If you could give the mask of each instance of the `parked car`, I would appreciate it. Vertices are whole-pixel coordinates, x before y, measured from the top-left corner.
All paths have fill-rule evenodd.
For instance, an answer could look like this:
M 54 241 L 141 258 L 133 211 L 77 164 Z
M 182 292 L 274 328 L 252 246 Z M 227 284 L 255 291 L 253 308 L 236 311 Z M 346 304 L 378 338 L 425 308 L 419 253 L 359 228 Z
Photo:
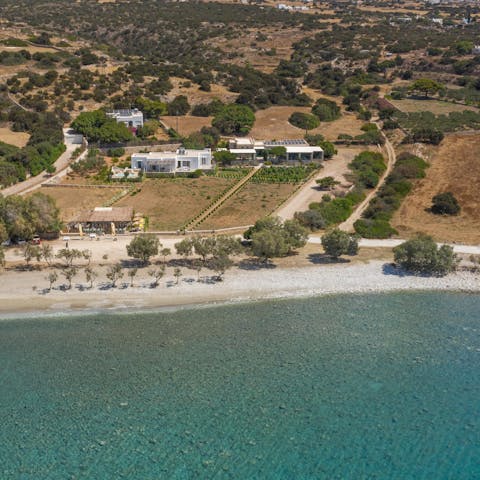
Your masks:
M 41 239 L 39 235 L 34 235 L 32 239 L 31 243 L 35 245 L 40 245 L 41 243 Z

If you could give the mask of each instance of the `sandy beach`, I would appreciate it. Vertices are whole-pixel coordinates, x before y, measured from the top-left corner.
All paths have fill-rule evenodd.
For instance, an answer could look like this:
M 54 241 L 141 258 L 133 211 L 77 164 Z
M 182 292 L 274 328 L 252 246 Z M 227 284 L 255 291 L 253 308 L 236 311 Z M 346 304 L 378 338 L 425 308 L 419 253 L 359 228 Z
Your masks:
M 149 268 L 140 269 L 135 279 L 134 286 L 130 286 L 129 278 L 125 275 L 115 289 L 109 286 L 104 275 L 99 275 L 99 279 L 90 290 L 82 272 L 76 277 L 70 290 L 59 289 L 62 280 L 48 293 L 47 270 L 22 272 L 6 271 L 0 277 L 0 318 L 7 318 L 27 314 L 68 314 L 86 311 L 115 311 L 144 310 L 179 306 L 252 301 L 268 299 L 313 296 L 332 294 L 378 292 L 409 290 L 434 290 L 480 292 L 480 273 L 458 272 L 442 278 L 416 276 L 405 274 L 383 260 L 373 260 L 366 263 L 348 263 L 286 267 L 271 266 L 254 269 L 235 268 L 227 272 L 223 281 L 219 282 L 213 280 L 208 271 L 202 271 L 199 282 L 195 271 L 184 268 L 178 286 L 173 277 L 173 269 L 169 268 L 166 275 L 157 288 L 151 288 L 151 279 L 148 275 Z

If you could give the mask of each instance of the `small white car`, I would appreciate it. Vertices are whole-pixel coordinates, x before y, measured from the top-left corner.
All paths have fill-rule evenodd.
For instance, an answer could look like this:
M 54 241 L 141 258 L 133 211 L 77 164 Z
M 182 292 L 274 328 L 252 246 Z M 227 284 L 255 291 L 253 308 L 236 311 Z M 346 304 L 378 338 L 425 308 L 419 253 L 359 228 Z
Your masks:
M 96 233 L 90 233 L 89 236 L 89 238 L 93 239 L 97 238 L 97 237 Z

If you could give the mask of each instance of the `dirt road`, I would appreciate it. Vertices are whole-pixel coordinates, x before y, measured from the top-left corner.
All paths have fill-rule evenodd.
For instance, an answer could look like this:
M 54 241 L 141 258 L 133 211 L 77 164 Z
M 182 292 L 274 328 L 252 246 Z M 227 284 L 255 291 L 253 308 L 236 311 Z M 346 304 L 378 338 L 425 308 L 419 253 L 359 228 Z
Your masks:
M 338 229 L 348 232 L 354 232 L 354 223 L 360 218 L 367 207 L 385 181 L 387 177 L 391 172 L 396 161 L 396 156 L 395 151 L 391 143 L 386 136 L 382 133 L 385 139 L 385 147 L 387 154 L 387 167 L 384 173 L 380 179 L 376 188 L 369 192 L 365 199 L 361 202 L 351 216 L 346 221 L 339 225 Z
M 60 178 L 66 174 L 69 165 L 71 161 L 72 154 L 80 145 L 69 142 L 67 137 L 65 137 L 65 142 L 66 148 L 65 152 L 61 154 L 54 164 L 56 171 L 53 178 L 44 171 L 35 177 L 31 177 L 24 181 L 11 186 L 4 189 L 0 190 L 0 194 L 4 196 L 4 197 L 12 195 L 24 195 L 33 191 L 41 187 L 41 186 L 46 180 L 55 178 L 56 177 Z
M 365 149 L 358 147 L 340 147 L 337 154 L 334 158 L 323 163 L 324 167 L 316 176 L 311 179 L 303 186 L 284 204 L 273 214 L 284 220 L 293 218 L 295 212 L 307 210 L 310 203 L 315 202 L 320 202 L 326 191 L 318 190 L 316 180 L 330 176 L 342 183 L 346 183 L 345 174 L 349 172 L 348 165 L 358 153 Z

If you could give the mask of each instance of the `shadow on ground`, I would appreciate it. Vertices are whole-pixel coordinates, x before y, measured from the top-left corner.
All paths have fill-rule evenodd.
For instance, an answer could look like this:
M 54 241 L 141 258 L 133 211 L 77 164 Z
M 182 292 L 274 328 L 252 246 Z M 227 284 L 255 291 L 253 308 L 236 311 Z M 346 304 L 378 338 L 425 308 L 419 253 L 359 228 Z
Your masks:
M 335 259 L 328 255 L 319 253 L 315 253 L 313 254 L 309 254 L 308 257 L 309 261 L 314 264 L 319 264 L 323 265 L 328 264 L 342 264 L 349 263 L 352 261 L 349 259 L 343 258 L 339 258 Z

